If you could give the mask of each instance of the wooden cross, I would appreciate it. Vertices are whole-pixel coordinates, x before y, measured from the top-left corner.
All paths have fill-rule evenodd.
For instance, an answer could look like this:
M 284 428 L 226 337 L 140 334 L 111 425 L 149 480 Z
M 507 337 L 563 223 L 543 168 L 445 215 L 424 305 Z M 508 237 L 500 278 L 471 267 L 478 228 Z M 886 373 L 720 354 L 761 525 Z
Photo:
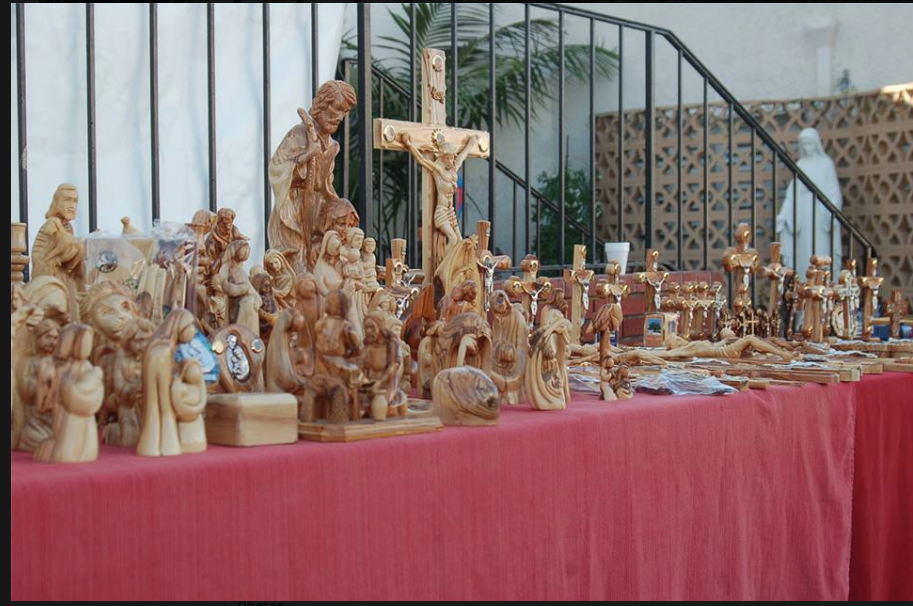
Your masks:
M 735 236 L 736 248 L 728 248 L 724 251 L 723 260 L 724 269 L 732 275 L 734 290 L 738 291 L 743 286 L 750 289 L 750 276 L 755 272 L 759 264 L 759 256 L 758 251 L 750 247 L 752 232 L 750 225 L 742 223 L 738 226 Z
M 490 154 L 490 138 L 487 132 L 447 127 L 446 100 L 446 59 L 444 51 L 424 48 L 422 66 L 422 123 L 378 119 L 374 121 L 375 149 L 411 152 L 422 168 L 422 264 L 425 284 L 431 284 L 448 247 L 462 239 L 453 206 L 457 185 L 457 174 L 465 158 L 488 158 Z
M 646 253 L 646 271 L 635 275 L 636 282 L 644 284 L 646 303 L 646 313 L 655 313 L 661 311 L 661 297 L 662 287 L 664 283 L 669 277 L 669 273 L 660 271 L 659 268 L 659 251 L 650 248 Z
M 820 343 L 824 342 L 824 332 L 826 321 L 826 300 L 829 294 L 825 279 L 829 273 L 825 268 L 830 266 L 832 262 L 830 257 L 816 255 L 811 258 L 811 265 L 807 272 L 807 282 L 800 295 L 805 301 L 805 315 L 802 333 L 805 338 L 813 342 Z
M 702 340 L 706 337 L 708 316 L 713 300 L 708 298 L 709 286 L 706 282 L 701 282 L 694 287 L 692 298 L 692 313 L 690 337 L 693 340 Z
M 523 273 L 522 278 L 512 277 L 505 281 L 504 286 L 505 291 L 512 296 L 520 299 L 525 312 L 530 330 L 534 329 L 540 298 L 548 296 L 551 292 L 552 286 L 550 280 L 544 277 L 537 277 L 540 265 L 538 260 L 534 255 L 529 255 L 521 262 L 520 267 Z
M 770 281 L 770 289 L 768 305 L 768 312 L 773 323 L 775 318 L 779 318 L 779 313 L 784 293 L 784 285 L 787 278 L 795 274 L 794 269 L 786 267 L 781 264 L 782 257 L 781 253 L 782 245 L 777 242 L 773 242 L 770 246 L 771 260 L 769 265 L 757 268 L 756 272 L 758 276 L 766 278 Z
M 680 284 L 674 282 L 669 284 L 666 297 L 663 298 L 661 304 L 661 311 L 668 313 L 674 313 L 678 315 L 679 319 L 679 334 L 681 334 L 681 326 L 684 322 L 684 313 L 685 307 L 683 303 L 681 292 L 682 288 Z
M 714 282 L 710 290 L 712 298 L 712 313 L 710 323 L 710 340 L 713 340 L 719 332 L 720 328 L 720 322 L 722 311 L 725 307 L 727 302 L 726 298 L 722 294 L 723 285 L 719 282 Z
M 564 279 L 566 287 L 571 287 L 571 304 L 570 308 L 571 332 L 571 344 L 580 345 L 581 332 L 589 307 L 589 288 L 595 272 L 585 269 L 587 250 L 586 245 L 574 245 L 573 265 L 571 270 L 564 270 Z
M 682 288 L 681 306 L 682 310 L 680 317 L 679 335 L 686 339 L 691 339 L 692 325 L 697 304 L 696 293 L 697 284 L 691 282 L 686 282 Z
M 890 321 L 890 330 L 891 338 L 898 339 L 901 337 L 901 325 L 904 317 L 910 314 L 910 304 L 905 298 L 902 291 L 893 289 L 891 299 L 885 302 L 885 313 Z
M 878 259 L 872 257 L 868 262 L 866 276 L 858 278 L 859 286 L 862 292 L 863 310 L 863 316 L 862 339 L 868 341 L 873 339 L 873 321 L 878 305 L 878 297 L 884 278 L 877 275 L 878 269 Z
M 487 221 L 477 221 L 477 263 L 483 280 L 482 295 L 482 303 L 485 314 L 490 310 L 490 300 L 494 290 L 494 274 L 496 270 L 504 270 L 509 268 L 511 264 L 511 258 L 506 255 L 495 256 L 489 249 L 490 243 L 491 223 Z
M 841 308 L 840 321 L 837 325 L 833 327 L 839 338 L 846 339 L 856 339 L 858 329 L 857 314 L 861 292 L 859 287 L 855 259 L 848 259 L 845 263 L 845 268 L 839 276 L 839 286 L 834 289 L 836 299 Z

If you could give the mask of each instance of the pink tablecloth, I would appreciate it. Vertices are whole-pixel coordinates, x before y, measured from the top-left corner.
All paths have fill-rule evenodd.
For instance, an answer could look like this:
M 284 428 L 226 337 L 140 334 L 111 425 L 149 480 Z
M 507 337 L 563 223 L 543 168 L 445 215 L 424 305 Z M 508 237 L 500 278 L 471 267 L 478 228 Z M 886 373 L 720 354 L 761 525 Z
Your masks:
M 851 582 L 850 599 L 854 601 L 874 600 L 897 601 L 913 601 L 913 375 L 886 375 L 860 383 L 857 392 L 858 410 L 857 417 Z
M 249 450 L 213 448 L 206 454 L 169 460 L 143 460 L 123 451 L 104 449 L 97 464 L 69 468 L 34 464 L 21 454 L 11 454 L 11 599 L 208 599 L 219 600 L 368 599 L 844 599 L 848 596 L 857 394 L 900 386 L 913 393 L 913 380 L 903 377 L 858 385 L 774 389 L 722 398 L 637 396 L 633 402 L 609 405 L 581 395 L 566 412 L 505 411 L 499 429 L 448 429 L 443 434 L 342 445 L 309 444 Z

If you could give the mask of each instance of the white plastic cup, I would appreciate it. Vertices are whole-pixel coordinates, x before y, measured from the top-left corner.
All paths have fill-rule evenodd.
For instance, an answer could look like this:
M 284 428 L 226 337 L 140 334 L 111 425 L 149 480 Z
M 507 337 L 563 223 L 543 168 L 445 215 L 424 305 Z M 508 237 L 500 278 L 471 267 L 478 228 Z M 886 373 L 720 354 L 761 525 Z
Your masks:
M 614 243 L 616 242 L 607 242 L 605 245 L 606 262 L 617 261 L 621 267 L 621 275 L 625 275 L 627 271 L 627 266 L 631 245 L 629 242 Z

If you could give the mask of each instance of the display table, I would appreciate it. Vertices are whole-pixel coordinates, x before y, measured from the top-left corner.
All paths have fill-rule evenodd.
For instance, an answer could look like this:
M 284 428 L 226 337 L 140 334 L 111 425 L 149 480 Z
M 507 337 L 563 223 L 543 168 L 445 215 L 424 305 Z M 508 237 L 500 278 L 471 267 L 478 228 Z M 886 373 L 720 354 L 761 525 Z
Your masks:
M 631 403 L 604 403 L 579 393 L 567 412 L 535 412 L 526 407 L 504 410 L 500 428 L 445 429 L 444 433 L 351 444 L 312 444 L 245 450 L 212 447 L 206 454 L 165 460 L 144 460 L 127 451 L 104 448 L 98 463 L 75 467 L 39 465 L 20 452 L 11 454 L 11 599 L 18 599 L 290 601 L 308 599 L 737 599 L 844 600 L 850 593 L 851 543 L 855 580 L 876 570 L 880 577 L 853 593 L 885 588 L 908 592 L 911 574 L 900 581 L 885 578 L 913 560 L 910 532 L 912 375 L 888 374 L 859 383 L 747 392 L 728 397 L 669 397 L 637 395 Z

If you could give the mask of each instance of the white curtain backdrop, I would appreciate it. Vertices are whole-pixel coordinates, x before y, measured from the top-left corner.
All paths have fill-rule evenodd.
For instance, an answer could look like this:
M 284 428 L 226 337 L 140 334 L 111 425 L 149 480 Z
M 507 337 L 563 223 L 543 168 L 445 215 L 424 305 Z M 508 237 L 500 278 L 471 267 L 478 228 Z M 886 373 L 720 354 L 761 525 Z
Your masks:
M 76 233 L 83 236 L 88 230 L 88 205 L 85 4 L 27 4 L 26 33 L 30 240 L 35 237 L 56 187 L 61 183 L 74 183 L 82 195 Z M 129 216 L 137 228 L 151 229 L 151 166 L 149 72 L 149 4 L 95 4 L 97 148 L 99 229 L 119 234 L 121 217 Z M 264 235 L 263 202 L 262 4 L 216 4 L 215 15 L 218 203 L 236 209 L 241 230 L 252 239 L 253 251 L 263 251 Z M 208 207 L 208 149 L 206 4 L 159 4 L 158 11 L 160 158 L 162 220 L 189 222 L 194 211 Z M 309 108 L 311 97 L 311 6 L 296 4 L 271 4 L 272 149 L 298 120 L 296 108 Z M 320 79 L 333 80 L 344 28 L 345 3 L 319 4 Z M 19 221 L 15 7 L 11 7 L 11 221 Z

